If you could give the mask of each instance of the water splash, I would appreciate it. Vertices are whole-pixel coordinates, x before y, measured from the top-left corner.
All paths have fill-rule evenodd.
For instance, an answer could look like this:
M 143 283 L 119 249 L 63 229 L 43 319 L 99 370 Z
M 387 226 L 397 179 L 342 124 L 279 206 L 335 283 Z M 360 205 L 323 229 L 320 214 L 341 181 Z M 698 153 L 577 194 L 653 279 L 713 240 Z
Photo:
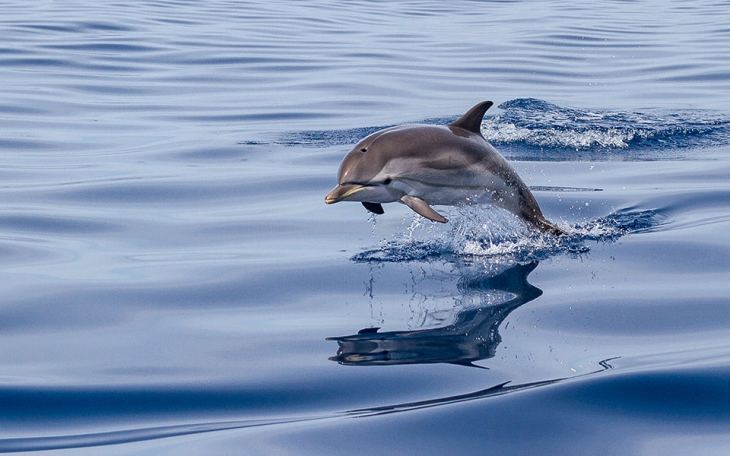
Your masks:
M 559 222 L 560 227 L 567 231 L 567 235 L 558 237 L 537 232 L 526 226 L 511 214 L 501 210 L 484 210 L 476 206 L 457 207 L 458 216 L 451 218 L 452 228 L 447 231 L 440 230 L 432 224 L 423 224 L 416 218 L 406 231 L 395 238 L 381 241 L 379 247 L 361 252 L 352 257 L 352 261 L 368 263 L 422 261 L 438 260 L 451 261 L 492 261 L 497 260 L 509 263 L 541 260 L 557 254 L 584 254 L 591 249 L 585 244 L 590 241 L 597 242 L 612 242 L 625 235 L 649 230 L 661 224 L 660 217 L 656 211 L 633 208 L 622 209 L 601 218 L 570 226 Z

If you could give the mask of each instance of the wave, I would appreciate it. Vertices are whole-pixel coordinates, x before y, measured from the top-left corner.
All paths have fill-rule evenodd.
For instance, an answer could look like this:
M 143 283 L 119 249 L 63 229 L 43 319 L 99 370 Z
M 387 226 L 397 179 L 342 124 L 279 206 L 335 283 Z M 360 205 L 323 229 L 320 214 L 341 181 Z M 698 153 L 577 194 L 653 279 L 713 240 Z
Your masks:
M 655 114 L 627 111 L 607 111 L 562 107 L 542 100 L 531 98 L 519 98 L 498 105 L 502 112 L 494 116 L 486 118 L 482 126 L 482 132 L 486 139 L 495 144 L 549 152 L 583 151 L 594 152 L 651 151 L 654 156 L 661 155 L 661 151 L 698 147 L 725 145 L 730 143 L 730 118 L 704 111 L 685 111 Z
M 644 113 L 636 111 L 614 111 L 564 107 L 534 98 L 518 98 L 502 103 L 497 114 L 486 116 L 481 128 L 484 137 L 499 148 L 507 157 L 531 160 L 600 159 L 656 159 L 676 157 L 677 151 L 695 147 L 712 147 L 730 144 L 730 118 L 712 112 L 700 110 L 689 110 L 666 113 Z M 288 133 L 274 142 L 281 145 L 318 147 L 351 145 L 373 132 L 393 125 L 382 125 L 340 130 L 316 130 Z M 423 119 L 415 123 L 443 125 L 455 120 L 455 116 Z M 245 144 L 258 143 L 246 140 Z
M 266 420 L 248 420 L 221 422 L 187 424 L 151 427 L 82 434 L 59 435 L 38 437 L 25 437 L 0 439 L 0 453 L 15 452 L 29 452 L 68 449 L 75 449 L 88 447 L 113 445 L 175 437 L 219 431 L 240 429 L 278 424 L 293 423 L 306 420 L 293 418 L 294 419 Z

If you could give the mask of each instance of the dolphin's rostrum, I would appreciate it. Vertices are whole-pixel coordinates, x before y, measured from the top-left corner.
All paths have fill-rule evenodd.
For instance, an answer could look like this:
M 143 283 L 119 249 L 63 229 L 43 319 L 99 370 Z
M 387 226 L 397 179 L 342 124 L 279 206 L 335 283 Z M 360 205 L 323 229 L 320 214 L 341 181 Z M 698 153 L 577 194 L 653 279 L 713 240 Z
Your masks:
M 339 170 L 337 186 L 325 196 L 325 203 L 331 204 L 341 201 L 360 201 L 368 211 L 383 215 L 382 203 L 399 201 L 429 220 L 445 223 L 449 221 L 431 207 L 434 205 L 450 205 L 490 203 L 507 210 L 538 229 L 560 235 L 564 232 L 546 220 L 536 200 L 527 186 L 503 157 L 481 135 L 480 127 L 484 114 L 492 105 L 492 101 L 484 101 L 476 105 L 455 121 L 447 125 L 403 125 L 380 130 L 362 139 L 344 159 Z

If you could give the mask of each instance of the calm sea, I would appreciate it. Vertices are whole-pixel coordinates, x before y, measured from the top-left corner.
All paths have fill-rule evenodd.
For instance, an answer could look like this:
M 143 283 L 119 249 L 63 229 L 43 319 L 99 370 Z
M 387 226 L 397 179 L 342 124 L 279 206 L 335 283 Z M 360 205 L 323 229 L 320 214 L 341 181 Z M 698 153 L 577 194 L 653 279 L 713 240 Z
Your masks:
M 730 6 L 727 1 L 449 1 L 324 1 L 298 2 L 174 1 L 9 1 L 0 3 L 0 452 L 58 450 L 52 454 L 399 454 L 724 455 L 730 453 Z M 387 205 L 384 216 L 369 216 L 359 204 L 324 205 L 323 196 L 335 183 L 338 164 L 354 142 L 381 127 L 407 122 L 446 123 L 482 99 L 496 102 L 481 129 L 532 187 L 547 216 L 573 233 L 561 241 L 532 234 L 508 215 L 486 208 L 446 208 L 447 226 L 425 222 L 401 205 Z

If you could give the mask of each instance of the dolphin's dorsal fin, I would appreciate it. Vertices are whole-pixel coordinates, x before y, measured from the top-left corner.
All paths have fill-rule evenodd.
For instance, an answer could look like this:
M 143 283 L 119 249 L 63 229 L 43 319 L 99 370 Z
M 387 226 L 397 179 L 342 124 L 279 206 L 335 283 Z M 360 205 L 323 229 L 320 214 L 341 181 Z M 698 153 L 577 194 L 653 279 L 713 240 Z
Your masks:
M 479 134 L 481 134 L 480 128 L 483 117 L 486 111 L 493 105 L 493 101 L 483 101 L 474 106 L 459 118 L 455 121 L 449 124 L 450 126 L 457 127 Z

